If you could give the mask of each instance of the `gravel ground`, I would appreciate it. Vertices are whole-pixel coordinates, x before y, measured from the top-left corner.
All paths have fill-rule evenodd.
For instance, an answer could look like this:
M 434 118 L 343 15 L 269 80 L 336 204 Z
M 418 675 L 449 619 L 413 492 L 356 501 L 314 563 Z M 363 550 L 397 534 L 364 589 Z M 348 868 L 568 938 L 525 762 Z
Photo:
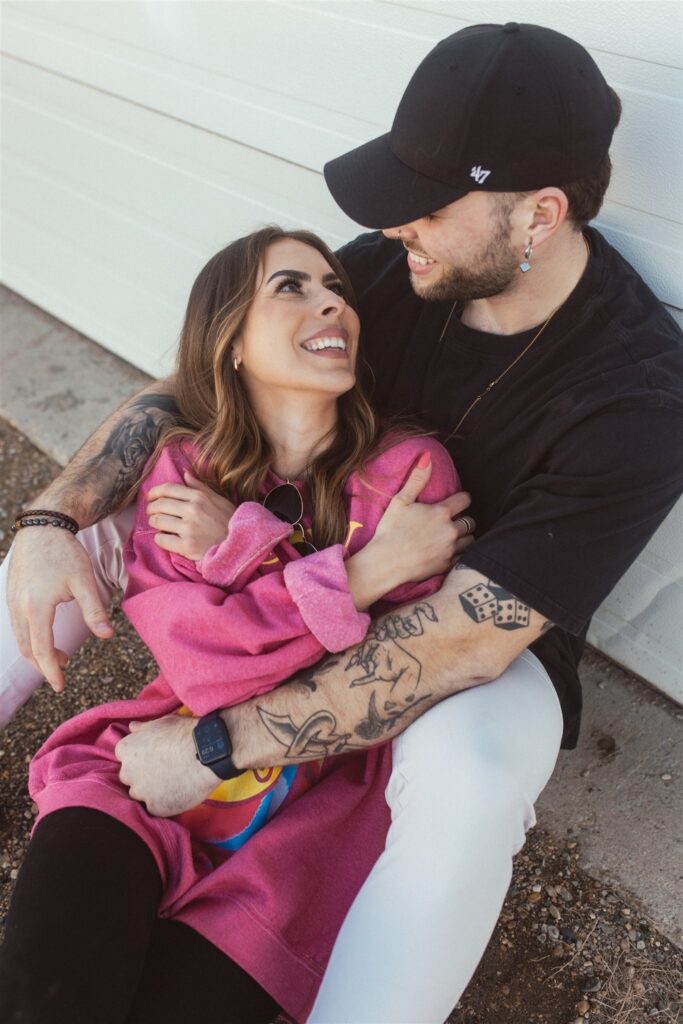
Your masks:
M 639 1024 L 671 1024 L 683 1018 L 683 954 L 657 931 L 638 906 L 585 874 L 580 867 L 580 845 L 572 832 L 558 840 L 537 828 L 530 833 L 526 846 L 515 860 L 512 883 L 498 924 L 472 983 L 449 1019 L 449 1024 Z M 4 919 L 13 884 L 29 835 L 35 811 L 26 792 L 26 767 L 31 755 L 59 722 L 98 701 L 110 700 L 132 695 L 156 673 L 153 660 L 115 606 L 112 613 L 117 637 L 105 643 L 90 639 L 70 665 L 65 693 L 58 697 L 46 686 L 18 714 L 0 740 L 0 919 Z M 11 538 L 8 525 L 15 509 L 29 506 L 32 496 L 56 474 L 59 467 L 0 419 L 0 558 L 4 557 Z

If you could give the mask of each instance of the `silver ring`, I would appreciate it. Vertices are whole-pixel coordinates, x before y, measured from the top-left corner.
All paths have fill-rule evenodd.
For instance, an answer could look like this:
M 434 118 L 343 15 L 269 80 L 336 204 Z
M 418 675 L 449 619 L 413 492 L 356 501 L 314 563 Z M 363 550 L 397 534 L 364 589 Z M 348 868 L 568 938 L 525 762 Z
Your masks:
M 457 518 L 456 523 L 458 524 L 462 523 L 464 528 L 464 532 L 462 535 L 466 537 L 472 533 L 473 529 L 473 521 L 468 517 L 465 516 Z

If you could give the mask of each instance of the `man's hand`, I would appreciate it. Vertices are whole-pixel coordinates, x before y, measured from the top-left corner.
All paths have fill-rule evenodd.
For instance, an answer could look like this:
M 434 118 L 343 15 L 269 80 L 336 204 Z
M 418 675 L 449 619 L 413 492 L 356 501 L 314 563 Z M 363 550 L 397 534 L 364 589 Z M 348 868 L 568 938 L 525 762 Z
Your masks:
M 196 758 L 192 734 L 196 722 L 195 718 L 174 714 L 147 723 L 131 722 L 129 735 L 117 743 L 115 753 L 121 764 L 119 776 L 123 784 L 129 787 L 131 797 L 145 804 L 150 814 L 160 817 L 170 817 L 196 806 L 209 796 L 218 784 L 217 776 Z
M 76 538 L 66 530 L 46 527 L 27 527 L 19 530 L 13 542 L 8 578 L 8 602 L 12 625 L 21 654 L 41 672 L 56 693 L 64 689 L 63 669 L 68 661 L 67 653 L 55 648 L 52 628 L 56 607 L 61 603 L 76 599 L 86 624 L 93 634 L 102 639 L 113 637 L 114 633 L 99 596 L 89 556 Z

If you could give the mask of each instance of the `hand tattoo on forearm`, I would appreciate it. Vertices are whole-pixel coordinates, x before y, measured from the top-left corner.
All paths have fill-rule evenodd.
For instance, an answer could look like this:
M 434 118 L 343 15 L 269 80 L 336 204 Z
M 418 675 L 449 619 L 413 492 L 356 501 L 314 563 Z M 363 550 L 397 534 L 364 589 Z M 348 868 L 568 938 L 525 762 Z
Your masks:
M 418 691 L 421 675 L 421 663 L 396 640 L 423 635 L 425 621 L 437 622 L 437 618 L 432 605 L 421 602 L 408 614 L 389 614 L 370 626 L 366 639 L 358 648 L 347 664 L 346 670 L 361 667 L 364 673 L 351 681 L 351 687 L 388 683 L 388 691 L 378 697 L 378 691 L 373 689 L 369 701 L 367 718 L 358 724 L 355 731 L 364 739 L 377 739 L 407 711 L 430 695 L 419 696 Z
M 423 635 L 427 623 L 436 623 L 438 618 L 432 605 L 422 601 L 411 612 L 386 615 L 371 625 L 366 638 L 346 663 L 344 671 L 352 675 L 348 688 L 369 687 L 367 710 L 350 732 L 339 732 L 336 716 L 330 709 L 319 709 L 299 724 L 289 715 L 276 715 L 257 705 L 259 716 L 271 735 L 287 749 L 285 757 L 300 760 L 361 749 L 370 741 L 380 742 L 403 716 L 434 696 L 420 688 L 422 667 L 420 661 L 397 641 Z M 318 688 L 314 677 L 323 675 L 340 662 L 338 658 L 317 668 L 307 670 L 297 682 L 312 694 Z M 354 735 L 366 743 L 353 742 Z

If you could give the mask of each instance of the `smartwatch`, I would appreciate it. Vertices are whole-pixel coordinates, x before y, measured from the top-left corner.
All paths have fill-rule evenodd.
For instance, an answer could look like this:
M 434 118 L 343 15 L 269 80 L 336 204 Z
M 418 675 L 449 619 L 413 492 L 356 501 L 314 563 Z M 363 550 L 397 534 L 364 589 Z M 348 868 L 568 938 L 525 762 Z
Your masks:
M 196 750 L 196 756 L 200 763 L 208 767 L 222 780 L 227 780 L 242 774 L 243 770 L 235 767 L 232 760 L 232 745 L 227 728 L 218 711 L 214 711 L 200 718 L 193 731 L 193 738 Z

